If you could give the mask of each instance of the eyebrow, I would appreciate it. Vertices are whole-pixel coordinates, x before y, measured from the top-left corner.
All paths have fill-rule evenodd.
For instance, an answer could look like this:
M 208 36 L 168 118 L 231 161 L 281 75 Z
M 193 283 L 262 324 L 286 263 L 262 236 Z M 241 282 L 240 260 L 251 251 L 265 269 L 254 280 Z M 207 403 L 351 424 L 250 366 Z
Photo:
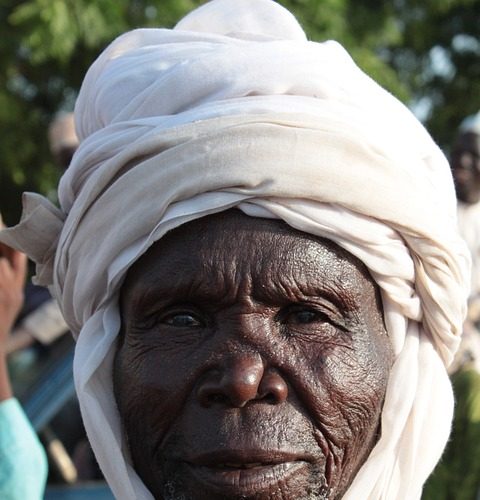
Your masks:
M 129 297 L 131 300 L 130 309 L 140 307 L 147 311 L 179 301 L 196 303 L 200 305 L 208 304 L 213 306 L 217 304 L 236 303 L 239 285 L 234 276 L 226 277 L 224 273 L 218 269 L 208 269 L 212 266 L 207 266 L 200 273 L 198 267 L 179 273 L 170 269 L 166 269 L 167 277 L 166 281 L 159 281 L 158 277 L 146 275 L 140 282 L 135 283 L 132 293 Z M 331 303 L 345 317 L 352 317 L 359 307 L 359 300 L 351 287 L 345 286 L 344 280 L 339 278 L 331 279 L 327 278 L 328 273 L 323 272 L 324 279 L 319 278 L 313 282 L 304 274 L 294 277 L 289 273 L 267 286 L 262 283 L 253 283 L 249 294 L 255 301 L 273 306 L 284 303 L 308 301 L 314 296 Z M 177 281 L 173 275 L 178 274 Z

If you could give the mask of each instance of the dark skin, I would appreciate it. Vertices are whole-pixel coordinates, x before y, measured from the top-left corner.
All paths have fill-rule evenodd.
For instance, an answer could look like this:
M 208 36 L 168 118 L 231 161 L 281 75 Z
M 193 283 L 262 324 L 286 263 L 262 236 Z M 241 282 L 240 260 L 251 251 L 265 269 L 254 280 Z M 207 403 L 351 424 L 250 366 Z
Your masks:
M 294 230 L 281 221 L 252 218 L 233 210 L 188 223 L 166 235 L 132 266 L 121 291 L 122 330 L 114 366 L 115 394 L 135 469 L 157 500 L 219 500 L 223 499 L 274 500 L 341 499 L 378 438 L 382 406 L 392 360 L 392 348 L 384 327 L 378 289 L 364 265 L 332 242 Z
M 480 201 L 480 135 L 473 133 L 464 133 L 459 135 L 454 145 L 451 156 L 450 162 L 455 183 L 456 194 L 458 199 L 465 203 L 471 204 Z

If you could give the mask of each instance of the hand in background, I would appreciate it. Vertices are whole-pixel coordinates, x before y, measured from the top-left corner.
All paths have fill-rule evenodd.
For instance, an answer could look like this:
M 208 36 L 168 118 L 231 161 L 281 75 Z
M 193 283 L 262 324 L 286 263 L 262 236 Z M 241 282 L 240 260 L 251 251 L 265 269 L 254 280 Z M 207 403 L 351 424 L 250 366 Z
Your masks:
M 3 351 L 10 331 L 20 310 L 23 303 L 23 293 L 27 264 L 27 259 L 24 254 L 4 245 L 0 243 L 0 351 Z
M 27 264 L 27 259 L 25 255 L 5 245 L 0 243 L 0 402 L 8 399 L 12 397 L 12 393 L 7 364 L 7 345 L 9 334 L 23 303 L 23 293 Z

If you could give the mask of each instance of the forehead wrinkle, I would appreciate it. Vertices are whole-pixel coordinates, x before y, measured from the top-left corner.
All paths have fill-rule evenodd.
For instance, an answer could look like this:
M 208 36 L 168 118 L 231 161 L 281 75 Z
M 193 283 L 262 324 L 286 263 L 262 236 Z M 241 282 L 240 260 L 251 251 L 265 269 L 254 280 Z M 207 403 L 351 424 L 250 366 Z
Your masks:
M 306 299 L 316 296 L 322 296 L 335 302 L 343 309 L 347 311 L 352 310 L 361 306 L 361 294 L 359 293 L 357 280 L 371 280 L 370 275 L 366 276 L 363 271 L 358 269 L 354 264 L 335 248 L 330 248 L 322 243 L 309 239 L 293 241 L 292 238 L 283 239 L 283 251 L 279 254 L 280 258 L 268 263 L 270 269 L 275 270 L 270 275 L 270 287 L 261 286 L 255 287 L 255 296 L 261 299 L 271 299 L 280 291 L 283 297 L 290 296 L 293 300 Z
M 145 295 L 168 298 L 172 297 L 176 300 L 181 300 L 197 302 L 226 303 L 232 303 L 242 296 L 250 295 L 252 286 L 252 279 L 251 262 L 236 255 L 224 248 L 207 247 L 203 249 L 201 245 L 188 255 L 178 255 L 172 263 L 161 267 L 159 274 L 148 275 L 148 282 L 145 288 Z
M 233 300 L 242 291 L 262 300 L 284 300 L 287 296 L 295 300 L 303 296 L 328 295 L 345 309 L 351 309 L 362 294 L 356 290 L 355 283 L 359 278 L 365 280 L 364 273 L 347 253 L 328 240 L 320 239 L 293 229 L 278 221 L 254 219 L 232 212 L 190 223 L 172 232 L 147 255 L 140 269 L 141 280 L 133 280 L 136 286 L 141 282 L 142 295 L 148 295 L 151 291 L 160 295 L 168 295 L 175 291 L 200 298 L 216 300 L 220 297 Z

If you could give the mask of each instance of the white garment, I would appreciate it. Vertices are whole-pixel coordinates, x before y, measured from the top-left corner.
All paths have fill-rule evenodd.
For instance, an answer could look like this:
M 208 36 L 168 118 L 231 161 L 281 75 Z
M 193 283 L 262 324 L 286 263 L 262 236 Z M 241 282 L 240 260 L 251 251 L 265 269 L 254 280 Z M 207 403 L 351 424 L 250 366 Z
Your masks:
M 145 500 L 152 498 L 131 465 L 112 389 L 112 365 L 120 322 L 117 301 L 123 278 L 133 262 L 167 231 L 190 220 L 236 206 L 251 216 L 280 218 L 302 231 L 330 238 L 365 263 L 381 289 L 386 323 L 395 354 L 382 415 L 382 435 L 344 497 L 348 500 L 414 500 L 420 497 L 422 485 L 437 461 L 448 438 L 453 405 L 451 388 L 445 369 L 458 346 L 465 310 L 469 271 L 468 250 L 457 234 L 453 183 L 447 161 L 421 125 L 405 107 L 362 72 L 337 42 L 309 43 L 292 14 L 270 0 L 214 0 L 190 14 L 173 30 L 137 30 L 119 37 L 100 56 L 86 75 L 75 109 L 77 129 L 81 144 L 59 186 L 60 211 L 37 195 L 26 195 L 22 224 L 1 234 L 0 240 L 27 251 L 37 263 L 38 282 L 51 285 L 72 331 L 78 335 L 74 369 L 76 384 L 85 425 L 97 459 L 118 499 Z

